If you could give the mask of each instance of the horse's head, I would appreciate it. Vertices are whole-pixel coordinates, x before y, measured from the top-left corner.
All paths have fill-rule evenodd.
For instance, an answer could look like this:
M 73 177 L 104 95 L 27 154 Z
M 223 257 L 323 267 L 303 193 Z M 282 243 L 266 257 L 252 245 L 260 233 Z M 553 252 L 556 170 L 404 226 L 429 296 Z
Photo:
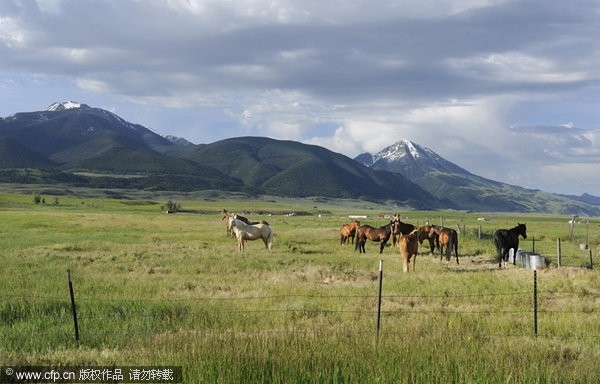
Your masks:
M 425 239 L 429 237 L 429 231 L 428 231 L 426 226 L 422 226 L 417 228 L 412 232 L 415 232 L 419 241 L 420 244 L 422 244 Z
M 230 214 L 229 213 L 226 209 L 223 209 L 222 214 L 222 220 L 225 220 L 223 219 L 229 218 Z
M 524 224 L 518 223 L 517 230 L 518 228 L 518 234 L 520 234 L 525 240 L 527 237 L 526 228 L 526 224 Z
M 400 229 L 399 227 L 400 221 L 395 217 L 390 221 L 391 231 L 394 235 L 396 235 L 400 233 Z
M 439 235 L 440 229 L 435 226 L 436 225 L 431 225 L 431 229 L 429 231 L 428 236 L 431 237 L 435 235 Z

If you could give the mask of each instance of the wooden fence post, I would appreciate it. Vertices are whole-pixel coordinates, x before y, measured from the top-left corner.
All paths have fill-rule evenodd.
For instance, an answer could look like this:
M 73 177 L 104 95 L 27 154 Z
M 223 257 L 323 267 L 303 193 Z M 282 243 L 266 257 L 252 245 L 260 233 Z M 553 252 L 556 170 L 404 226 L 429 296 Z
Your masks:
M 589 251 L 590 263 L 590 269 L 593 269 L 593 264 L 592 251 L 590 247 Z
M 70 269 L 67 269 L 68 281 L 70 294 L 71 308 L 73 317 L 75 334 L 75 339 L 78 347 L 80 344 L 80 340 L 78 322 L 74 295 L 74 291 L 72 282 Z
M 560 238 L 557 238 L 557 264 L 559 268 L 561 265 L 561 242 Z
M 481 240 L 482 234 L 482 228 L 480 223 L 478 226 L 478 239 Z

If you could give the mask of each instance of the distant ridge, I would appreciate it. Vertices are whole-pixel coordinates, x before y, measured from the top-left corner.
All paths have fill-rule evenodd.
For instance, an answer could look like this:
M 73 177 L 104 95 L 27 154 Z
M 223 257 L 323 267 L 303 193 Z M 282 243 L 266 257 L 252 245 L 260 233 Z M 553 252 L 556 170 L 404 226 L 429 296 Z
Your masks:
M 425 210 L 445 209 L 512 212 L 533 212 L 600 216 L 600 207 L 595 196 L 569 197 L 504 184 L 477 176 L 438 155 L 432 150 L 409 140 L 402 140 L 375 154 L 363 154 L 354 160 L 319 146 L 262 137 L 241 137 L 227 139 L 208 144 L 195 145 L 182 138 L 164 137 L 149 128 L 125 120 L 112 112 L 74 101 L 52 103 L 44 111 L 20 112 L 0 120 L 0 183 L 42 183 L 101 188 L 126 188 L 151 191 L 183 191 L 214 190 L 257 195 L 270 195 L 292 197 L 318 197 L 354 199 L 388 204 L 392 210 L 418 209 Z
M 402 140 L 387 147 L 375 154 L 364 153 L 356 157 L 356 161 L 372 168 L 401 174 L 438 198 L 443 201 L 449 201 L 464 210 L 485 211 L 520 212 L 539 212 L 569 214 L 578 214 L 596 216 L 600 215 L 599 205 L 595 204 L 595 200 L 590 196 L 580 198 L 557 195 L 537 190 L 532 190 L 487 179 L 473 174 L 453 163 L 443 158 L 429 148 L 423 147 L 409 140 Z
M 194 144 L 187 140 L 183 138 L 171 135 L 166 135 L 165 138 L 169 140 L 171 142 L 179 146 L 193 146 Z

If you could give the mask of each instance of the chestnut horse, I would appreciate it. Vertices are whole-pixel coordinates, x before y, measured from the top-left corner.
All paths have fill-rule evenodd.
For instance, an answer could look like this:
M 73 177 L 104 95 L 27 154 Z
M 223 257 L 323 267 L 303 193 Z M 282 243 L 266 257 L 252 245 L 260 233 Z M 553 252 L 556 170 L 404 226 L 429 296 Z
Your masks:
M 502 261 L 507 262 L 510 248 L 514 249 L 514 256 L 517 252 L 519 243 L 519 234 L 525 239 L 527 238 L 526 229 L 526 224 L 520 224 L 519 222 L 517 226 L 508 230 L 504 229 L 499 229 L 493 233 L 493 240 L 497 250 L 497 255 L 500 269 L 502 266 Z M 513 264 L 516 264 L 516 256 L 513 259 Z
M 390 221 L 390 223 L 386 225 L 379 228 L 375 228 L 371 226 L 367 225 L 362 225 L 357 229 L 356 234 L 355 250 L 358 249 L 360 253 L 366 253 L 365 248 L 365 244 L 367 240 L 376 241 L 380 242 L 380 253 L 382 253 L 384 248 L 392 233 L 392 229 L 393 221 Z
M 398 245 L 399 251 L 402 257 L 403 263 L 403 272 L 408 272 L 410 263 L 411 257 L 413 257 L 413 273 L 415 270 L 415 266 L 419 243 L 418 234 L 418 230 L 416 229 L 407 235 L 400 235 L 398 239 Z
M 411 233 L 411 232 L 415 230 L 415 226 L 411 224 L 402 222 L 396 214 L 392 221 L 392 245 L 396 245 L 400 235 L 407 235 Z
M 360 226 L 360 222 L 355 220 L 354 219 L 351 223 L 347 224 L 343 224 L 340 228 L 340 244 L 342 245 L 346 243 L 349 239 L 351 239 L 351 243 L 354 244 L 354 240 L 356 233 L 356 229 Z
M 432 226 L 428 225 L 424 225 L 417 228 L 418 232 L 417 233 L 419 242 L 422 246 L 424 240 L 427 240 L 429 242 L 430 254 L 433 255 L 435 247 L 440 248 L 439 244 L 438 235 L 435 231 L 431 232 Z
M 449 262 L 453 248 L 454 250 L 457 264 L 459 264 L 458 253 L 458 234 L 454 229 L 432 225 L 432 228 L 429 234 L 430 236 L 434 233 L 438 234 L 438 239 L 440 247 L 440 261 L 443 256 L 443 247 L 446 246 L 446 258 Z

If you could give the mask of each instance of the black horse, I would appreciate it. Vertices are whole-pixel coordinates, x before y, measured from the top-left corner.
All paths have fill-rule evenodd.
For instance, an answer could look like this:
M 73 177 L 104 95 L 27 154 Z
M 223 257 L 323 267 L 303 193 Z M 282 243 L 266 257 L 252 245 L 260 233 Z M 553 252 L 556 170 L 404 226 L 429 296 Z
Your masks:
M 518 249 L 519 241 L 519 234 L 525 239 L 527 238 L 526 229 L 526 224 L 519 224 L 515 227 L 507 230 L 505 229 L 499 229 L 493 233 L 493 239 L 497 252 L 497 258 L 499 262 L 500 269 L 504 260 L 505 264 L 508 260 L 509 251 L 512 247 L 515 256 Z M 513 264 L 516 264 L 516 257 L 513 257 Z

